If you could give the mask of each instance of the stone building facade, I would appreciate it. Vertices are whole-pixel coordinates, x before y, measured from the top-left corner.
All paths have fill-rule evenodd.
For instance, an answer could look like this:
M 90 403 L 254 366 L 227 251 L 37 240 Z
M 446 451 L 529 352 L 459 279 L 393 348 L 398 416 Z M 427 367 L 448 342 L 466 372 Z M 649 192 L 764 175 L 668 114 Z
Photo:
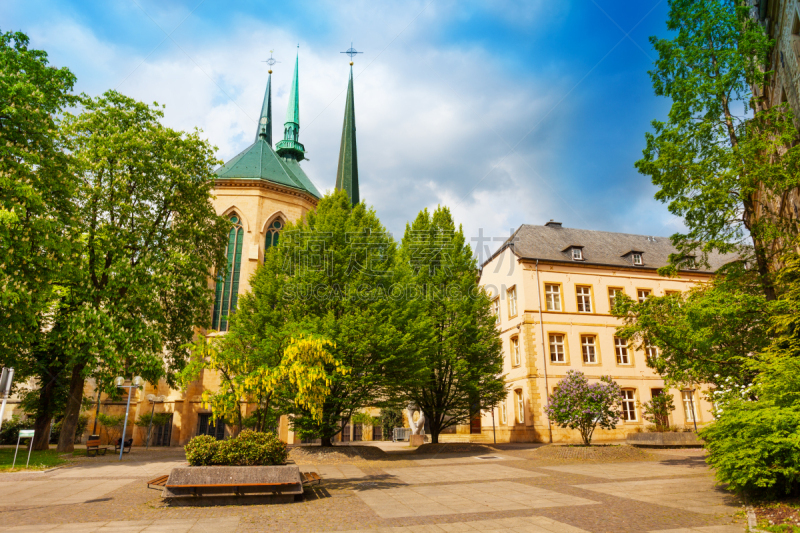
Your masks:
M 685 269 L 675 278 L 659 277 L 657 269 L 667 264 L 667 258 L 674 250 L 667 238 L 571 229 L 552 221 L 543 226 L 523 225 L 482 267 L 480 283 L 494 297 L 493 310 L 499 318 L 508 396 L 495 410 L 482 412 L 480 434 L 475 424 L 469 440 L 508 442 L 547 442 L 580 441 L 578 432 L 549 425 L 544 411 L 548 395 L 569 370 L 580 370 L 593 382 L 608 374 L 623 388 L 625 418 L 614 431 L 596 430 L 595 439 L 618 439 L 645 426 L 641 405 L 666 389 L 663 380 L 645 365 L 645 352 L 629 345 L 614 335 L 620 320 L 610 314 L 613 298 L 621 292 L 635 299 L 686 291 L 695 284 L 709 281 L 714 270 L 726 262 L 725 256 L 710 256 L 711 270 Z M 676 408 L 670 417 L 670 424 L 682 428 L 694 428 L 693 409 L 698 427 L 711 421 L 710 405 L 704 393 L 708 387 L 687 385 L 683 390 L 670 389 Z

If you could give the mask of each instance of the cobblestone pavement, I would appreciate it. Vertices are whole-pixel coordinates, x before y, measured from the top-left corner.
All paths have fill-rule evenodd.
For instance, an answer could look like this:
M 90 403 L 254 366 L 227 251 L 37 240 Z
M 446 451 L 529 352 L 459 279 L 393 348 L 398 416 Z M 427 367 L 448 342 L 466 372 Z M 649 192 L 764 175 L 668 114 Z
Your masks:
M 304 501 L 286 504 L 211 506 L 170 505 L 162 500 L 160 491 L 145 488 L 147 480 L 185 463 L 180 449 L 142 451 L 136 449 L 120 463 L 110 458 L 82 459 L 72 466 L 43 473 L 0 473 L 0 532 L 130 532 L 219 533 L 267 531 L 271 532 L 430 533 L 484 531 L 574 533 L 584 532 L 717 533 L 743 533 L 745 520 L 734 516 L 742 507 L 732 495 L 715 486 L 713 476 L 703 462 L 702 452 L 691 450 L 662 450 L 652 453 L 620 446 L 597 452 L 550 446 L 535 448 L 497 446 L 497 454 L 480 449 L 473 453 L 416 455 L 401 451 L 384 454 L 362 454 L 345 465 L 339 456 L 333 464 L 324 458 L 314 465 L 314 453 L 304 453 L 298 464 L 303 471 L 318 471 L 323 483 L 307 488 Z

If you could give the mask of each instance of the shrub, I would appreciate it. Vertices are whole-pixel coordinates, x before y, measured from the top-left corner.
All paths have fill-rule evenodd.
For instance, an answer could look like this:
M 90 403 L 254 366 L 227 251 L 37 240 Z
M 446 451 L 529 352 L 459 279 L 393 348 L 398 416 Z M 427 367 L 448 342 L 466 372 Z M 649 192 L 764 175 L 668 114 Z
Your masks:
M 621 391 L 619 385 L 608 376 L 601 377 L 600 382 L 590 385 L 587 378 L 582 372 L 570 370 L 567 374 L 559 383 L 549 398 L 549 403 L 545 409 L 549 419 L 563 428 L 578 429 L 585 445 L 590 445 L 593 433 L 597 425 L 605 429 L 613 429 L 619 421 L 621 416 L 620 409 Z
M 675 410 L 675 406 L 672 396 L 667 389 L 666 389 L 656 396 L 649 402 L 642 404 L 645 420 L 654 424 L 655 427 L 651 430 L 658 432 L 664 432 L 669 431 L 669 416 L 671 412 Z
M 0 444 L 16 444 L 20 429 L 27 429 L 33 426 L 33 421 L 26 418 L 23 418 L 18 415 L 12 415 L 11 419 L 4 421 L 0 430 Z
M 102 413 L 99 413 L 97 417 L 100 424 L 104 427 L 106 434 L 107 442 L 111 443 L 118 438 L 122 431 L 125 415 L 110 415 Z
M 715 422 L 700 432 L 708 450 L 707 462 L 716 469 L 718 480 L 727 484 L 731 490 L 773 496 L 800 492 L 800 357 L 785 357 L 775 359 L 767 363 L 754 386 L 732 386 L 715 392 Z
M 186 457 L 190 466 L 207 466 L 221 464 L 218 457 L 219 443 L 215 438 L 209 435 L 201 435 L 193 438 L 190 441 L 185 447 Z
M 187 460 L 191 466 L 208 466 L 212 465 L 227 466 L 263 466 L 284 464 L 288 456 L 287 446 L 273 433 L 244 430 L 236 437 L 222 441 L 218 441 L 210 436 L 204 435 L 193 438 L 185 447 Z

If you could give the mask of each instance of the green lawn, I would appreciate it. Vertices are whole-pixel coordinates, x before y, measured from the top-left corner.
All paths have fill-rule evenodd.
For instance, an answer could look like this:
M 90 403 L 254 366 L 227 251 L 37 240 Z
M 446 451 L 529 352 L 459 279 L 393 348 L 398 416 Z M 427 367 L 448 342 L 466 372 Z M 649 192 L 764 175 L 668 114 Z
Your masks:
M 30 459 L 29 470 L 43 470 L 67 462 L 66 458 L 61 458 L 56 450 L 48 450 L 46 451 L 32 451 Z M 0 472 L 6 472 L 11 471 L 11 467 L 14 456 L 14 448 L 0 448 Z M 20 446 L 16 461 L 14 471 L 25 470 L 28 452 L 26 447 Z

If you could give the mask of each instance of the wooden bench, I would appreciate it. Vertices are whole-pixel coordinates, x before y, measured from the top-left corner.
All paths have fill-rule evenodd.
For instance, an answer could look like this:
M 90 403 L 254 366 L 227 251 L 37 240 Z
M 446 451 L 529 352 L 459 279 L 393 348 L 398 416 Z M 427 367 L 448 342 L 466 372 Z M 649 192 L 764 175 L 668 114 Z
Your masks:
M 160 490 L 164 488 L 170 475 L 161 475 L 147 482 L 147 488 L 152 489 L 156 489 Z
M 301 472 L 302 480 L 302 484 L 310 484 L 314 482 L 321 484 L 321 478 L 318 473 L 314 472 Z
M 133 439 L 134 438 L 131 438 L 124 441 L 124 448 L 127 448 L 127 451 L 123 450 L 123 453 L 129 453 L 131 450 Z M 114 448 L 115 453 L 119 451 L 122 441 L 121 437 L 120 439 L 115 440 L 115 450 Z
M 99 454 L 105 455 L 108 449 L 107 447 L 101 447 L 100 444 L 101 443 L 100 439 L 95 439 L 91 440 L 87 440 L 87 456 L 92 456 L 90 452 L 94 452 L 94 456 L 97 456 Z

